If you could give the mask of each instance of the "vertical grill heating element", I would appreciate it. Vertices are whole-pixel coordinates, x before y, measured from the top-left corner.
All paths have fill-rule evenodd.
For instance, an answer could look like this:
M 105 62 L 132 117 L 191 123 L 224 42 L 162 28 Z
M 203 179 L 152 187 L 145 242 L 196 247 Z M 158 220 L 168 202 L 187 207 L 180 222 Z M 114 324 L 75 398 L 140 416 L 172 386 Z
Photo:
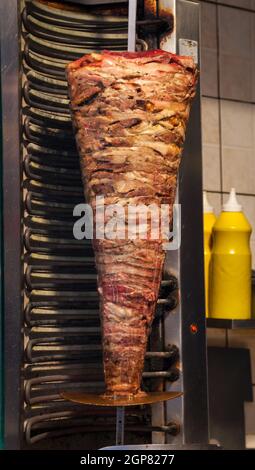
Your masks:
M 72 231 L 74 220 L 72 213 L 75 205 L 83 201 L 83 195 L 78 156 L 75 146 L 68 106 L 67 88 L 64 65 L 85 53 L 100 49 L 126 50 L 127 46 L 127 17 L 93 15 L 83 10 L 76 12 L 55 9 L 33 0 L 26 3 L 22 12 L 23 48 L 22 76 L 23 90 L 23 134 L 22 138 L 24 166 L 23 192 L 24 202 L 24 269 L 25 285 L 24 306 L 25 330 L 25 356 L 24 373 L 25 393 L 24 426 L 26 443 L 31 444 L 46 437 L 75 432 L 113 431 L 114 427 L 115 410 L 97 410 L 69 403 L 59 398 L 59 391 L 79 390 L 99 393 L 103 388 L 103 378 L 96 274 L 92 247 L 89 241 L 75 241 Z M 177 284 L 174 278 L 162 281 L 162 290 L 151 343 L 152 351 L 148 352 L 144 377 L 144 386 L 149 389 L 161 389 L 165 380 L 174 380 L 178 378 L 176 370 L 170 370 L 176 358 L 176 349 L 170 347 L 164 352 L 161 337 L 163 312 L 175 306 Z M 176 426 L 163 421 L 159 426 L 152 426 L 149 407 L 127 410 L 126 431 L 134 431 L 144 435 L 153 431 L 176 432 Z
M 103 388 L 102 354 L 95 266 L 91 242 L 84 240 L 78 241 L 73 238 L 73 207 L 84 200 L 78 157 L 72 131 L 65 75 L 65 65 L 87 52 L 109 49 L 126 51 L 128 44 L 128 17 L 127 2 L 110 2 L 97 8 L 98 0 L 61 1 L 53 3 L 42 0 L 0 0 L 1 72 L 3 144 L 4 242 L 4 317 L 5 343 L 4 366 L 5 396 L 5 448 L 10 449 L 43 446 L 46 438 L 68 435 L 68 440 L 54 442 L 54 448 L 94 448 L 115 443 L 115 410 L 81 406 L 61 399 L 59 393 L 64 391 L 101 392 Z M 202 180 L 200 112 L 200 98 L 198 92 L 192 110 L 179 178 L 178 202 L 182 205 L 181 248 L 167 254 L 157 311 L 150 338 L 143 377 L 144 389 L 152 391 L 183 391 L 183 397 L 161 404 L 126 409 L 125 443 L 208 443 L 205 325 L 203 292 L 197 288 L 203 284 Z M 138 0 L 136 49 L 159 48 L 186 55 L 194 53 L 199 63 L 199 16 L 197 4 L 186 0 Z

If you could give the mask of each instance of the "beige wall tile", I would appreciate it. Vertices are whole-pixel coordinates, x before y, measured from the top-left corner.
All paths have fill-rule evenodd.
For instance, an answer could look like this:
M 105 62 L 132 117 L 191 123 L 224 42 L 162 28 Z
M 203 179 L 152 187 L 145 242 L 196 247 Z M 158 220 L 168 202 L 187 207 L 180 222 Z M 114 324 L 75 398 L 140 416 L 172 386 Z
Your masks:
M 220 153 L 218 145 L 203 145 L 203 186 L 205 190 L 220 191 L 221 187 L 220 170 Z
M 208 98 L 202 97 L 202 134 L 203 144 L 214 144 L 219 145 L 219 100 L 212 98 Z
M 217 48 L 217 40 L 216 17 L 216 5 L 201 2 L 201 43 L 202 47 L 210 48 L 216 50 Z
M 252 64 L 252 101 L 254 104 L 255 100 L 255 59 Z
M 253 53 L 254 53 L 255 47 L 254 41 L 255 35 L 254 27 L 255 25 L 255 13 L 253 13 L 251 14 L 252 28 L 252 47 Z M 252 8 L 255 12 L 255 0 L 251 0 L 252 4 Z M 253 54 L 253 59 L 254 57 L 254 56 Z
M 253 138 L 253 142 L 254 154 L 255 152 L 255 104 L 253 104 L 252 107 L 252 130 Z M 255 63 L 254 65 L 254 72 L 255 70 Z
M 255 103 L 255 12 L 252 15 L 252 23 L 253 21 L 252 28 L 252 102 Z M 255 4 L 255 0 L 254 0 L 254 4 Z M 253 9 L 255 10 L 255 8 Z
M 220 214 L 221 210 L 221 193 L 214 193 L 207 191 L 208 200 L 209 202 L 212 206 L 214 210 L 215 215 L 217 216 Z
M 255 330 L 230 330 L 229 333 L 229 347 L 243 348 L 250 349 L 251 366 L 252 378 L 252 382 L 255 383 Z
M 216 50 L 211 49 L 202 47 L 201 52 L 201 88 L 202 94 L 207 96 L 218 97 L 218 63 L 217 54 Z
M 246 435 L 248 434 L 250 435 L 255 434 L 255 389 L 253 386 L 253 402 L 246 402 L 245 405 L 245 425 Z M 255 440 L 254 438 L 253 443 Z
M 226 343 L 226 336 L 225 331 L 224 329 L 212 328 L 207 328 L 207 345 L 211 347 L 225 347 Z
M 252 63 L 252 102 L 255 103 L 255 58 Z
M 254 103 L 255 101 L 255 0 L 252 0 L 253 10 L 254 8 L 254 12 L 252 15 L 251 13 L 252 27 L 252 47 L 251 53 L 252 73 L 252 102 Z
M 224 7 L 219 7 L 219 40 L 220 52 L 249 59 L 251 52 L 251 43 L 252 39 L 251 34 L 252 21 L 250 12 Z
M 237 56 L 238 55 L 221 54 L 220 59 L 220 96 L 224 98 L 241 100 L 250 102 L 252 98 L 252 69 L 251 60 L 249 59 Z
M 249 449 L 254 449 L 255 447 L 255 433 L 253 434 L 246 434 L 246 448 Z M 253 393 L 254 395 L 254 390 Z
M 253 116 L 255 120 L 254 105 L 250 104 L 241 103 L 230 101 L 222 100 L 220 101 L 221 111 L 221 120 L 222 142 L 223 146 L 231 146 L 246 147 L 251 148 L 253 145 Z
M 254 176 L 255 172 L 255 165 L 254 150 L 250 149 L 234 147 L 223 147 L 222 152 L 223 180 L 223 191 L 230 191 L 231 187 L 235 187 L 238 192 L 242 193 L 255 194 L 255 180 Z
M 213 0 L 211 1 L 216 1 L 219 3 L 230 6 L 238 6 L 244 8 L 248 8 L 246 9 L 252 8 L 251 5 L 254 0 Z

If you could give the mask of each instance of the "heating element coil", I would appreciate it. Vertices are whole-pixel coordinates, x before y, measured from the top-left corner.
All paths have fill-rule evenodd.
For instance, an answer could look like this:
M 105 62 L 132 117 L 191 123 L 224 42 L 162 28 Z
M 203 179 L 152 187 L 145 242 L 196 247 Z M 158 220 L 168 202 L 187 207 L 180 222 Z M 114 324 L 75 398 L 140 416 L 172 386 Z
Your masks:
M 99 393 L 103 390 L 102 354 L 95 264 L 91 241 L 76 241 L 73 236 L 73 209 L 76 204 L 84 202 L 78 155 L 76 149 L 72 130 L 65 76 L 65 64 L 86 53 L 104 49 L 125 50 L 127 46 L 127 17 L 94 15 L 83 10 L 70 11 L 51 7 L 40 1 L 32 0 L 25 3 L 22 15 L 22 37 L 23 102 L 22 113 L 23 135 L 24 266 L 24 284 L 25 354 L 24 377 L 25 382 L 24 429 L 26 444 L 33 444 L 45 438 L 67 434 L 106 431 L 112 432 L 115 418 L 114 410 L 95 409 L 69 403 L 60 398 L 59 392 L 77 390 Z M 176 380 L 178 373 L 170 368 L 176 359 L 177 350 L 169 345 L 166 349 L 162 337 L 162 317 L 177 304 L 177 284 L 174 278 L 163 280 L 154 327 L 144 373 L 144 387 L 153 390 L 161 389 L 165 380 Z M 127 410 L 126 430 L 142 436 L 142 443 L 152 431 L 175 432 L 174 426 L 164 423 L 159 427 L 152 426 L 149 406 Z M 146 47 L 144 41 L 138 41 L 138 47 Z

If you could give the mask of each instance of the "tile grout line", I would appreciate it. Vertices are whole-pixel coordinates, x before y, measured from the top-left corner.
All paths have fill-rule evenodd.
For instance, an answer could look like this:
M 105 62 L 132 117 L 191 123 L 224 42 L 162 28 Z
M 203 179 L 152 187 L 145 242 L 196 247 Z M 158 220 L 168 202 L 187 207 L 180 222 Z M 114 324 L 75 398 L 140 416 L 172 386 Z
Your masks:
M 205 190 L 209 193 L 216 194 L 225 195 L 229 194 L 229 191 L 225 191 L 213 190 L 207 189 Z M 248 193 L 237 192 L 236 194 L 239 196 L 250 197 L 255 198 L 255 194 L 251 193 L 250 194 Z
M 254 153 L 254 146 L 249 146 L 233 145 L 228 145 L 230 144 L 222 146 L 226 149 L 232 150 L 235 149 L 241 151 L 253 151 Z M 218 147 L 218 145 L 217 143 L 205 142 L 203 145 L 210 148 Z
M 217 56 L 217 80 L 218 102 L 218 106 L 219 128 L 219 142 L 220 174 L 220 181 L 221 201 L 221 205 L 223 202 L 223 197 L 222 193 L 223 189 L 223 163 L 222 158 L 223 154 L 222 149 L 222 123 L 221 102 L 221 97 L 220 99 L 221 94 L 220 77 L 220 44 L 219 23 L 219 8 L 217 3 L 216 5 L 216 34 Z
M 222 6 L 227 8 L 231 8 L 236 10 L 243 11 L 251 13 L 255 13 L 255 10 L 248 8 L 243 7 L 236 5 L 232 5 L 226 4 L 225 5 L 224 0 L 221 2 L 206 0 L 199 0 L 203 3 Z M 192 0 L 195 1 L 197 0 Z
M 210 95 L 202 94 L 202 97 L 205 98 L 210 99 L 217 100 L 221 99 L 222 101 L 233 102 L 242 104 L 246 104 L 255 105 L 255 101 L 248 101 L 237 99 L 231 98 L 227 98 L 216 96 L 218 97 Z

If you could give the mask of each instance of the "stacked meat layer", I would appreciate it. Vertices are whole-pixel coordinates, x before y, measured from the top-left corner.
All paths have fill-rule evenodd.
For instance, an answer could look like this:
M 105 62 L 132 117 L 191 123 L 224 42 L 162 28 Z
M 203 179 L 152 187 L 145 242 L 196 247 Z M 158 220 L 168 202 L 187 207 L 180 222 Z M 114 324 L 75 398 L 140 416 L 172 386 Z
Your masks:
M 81 164 L 86 200 L 92 205 L 96 222 L 96 196 L 104 196 L 105 207 L 116 203 L 124 207 L 127 216 L 129 207 L 152 206 L 159 208 L 164 204 L 168 204 L 171 219 L 176 187 L 177 176 L 191 101 L 195 94 L 197 70 L 192 59 L 188 57 L 181 57 L 159 50 L 140 53 L 117 53 L 89 54 L 67 66 L 67 73 L 73 118 Z M 98 276 L 104 357 L 104 367 L 107 392 L 116 395 L 126 395 L 139 393 L 148 336 L 155 311 L 165 255 L 163 247 L 164 236 L 160 229 L 156 238 L 150 223 L 156 213 L 149 212 L 148 223 L 143 222 L 137 230 L 138 214 L 126 218 L 126 224 L 119 226 L 115 238 L 108 232 L 110 217 L 114 212 L 114 208 L 105 217 L 105 237 L 98 238 L 94 229 L 94 246 Z

